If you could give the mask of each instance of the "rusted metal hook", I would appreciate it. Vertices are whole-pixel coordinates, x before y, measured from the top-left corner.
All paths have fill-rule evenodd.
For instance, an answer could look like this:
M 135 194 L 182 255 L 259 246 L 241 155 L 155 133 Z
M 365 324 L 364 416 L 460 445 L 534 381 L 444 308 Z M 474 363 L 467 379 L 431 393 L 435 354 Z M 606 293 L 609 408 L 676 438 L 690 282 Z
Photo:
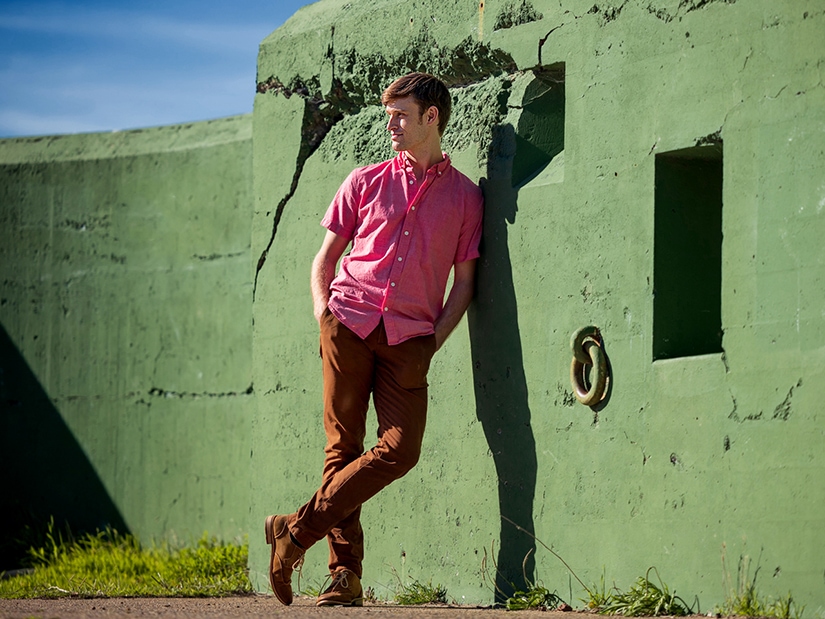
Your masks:
M 575 331 L 571 337 L 571 347 L 573 355 L 570 370 L 570 376 L 574 394 L 578 401 L 587 406 L 595 406 L 605 397 L 608 378 L 608 369 L 606 357 L 602 348 L 603 343 L 600 331 L 596 326 L 586 326 Z M 587 365 L 592 366 L 589 378 L 590 386 L 586 386 L 585 369 Z

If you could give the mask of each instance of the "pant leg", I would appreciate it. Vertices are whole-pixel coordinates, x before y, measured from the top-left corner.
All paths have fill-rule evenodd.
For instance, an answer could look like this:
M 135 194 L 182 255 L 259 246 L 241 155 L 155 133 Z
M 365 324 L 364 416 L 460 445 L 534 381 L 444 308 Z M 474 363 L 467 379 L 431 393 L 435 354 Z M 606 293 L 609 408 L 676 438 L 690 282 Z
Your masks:
M 387 346 L 385 333 L 382 323 L 364 342 L 375 356 L 373 385 L 375 409 L 378 417 L 379 433 L 377 444 L 370 450 L 331 475 L 306 505 L 299 510 L 297 518 L 291 527 L 291 532 L 302 545 L 307 547 L 323 537 L 357 510 L 366 501 L 390 483 L 406 474 L 418 461 L 426 421 L 427 391 L 426 377 L 430 361 L 435 351 L 435 336 L 426 336 L 412 339 L 395 346 Z
M 315 495 L 323 495 L 336 473 L 363 454 L 366 416 L 373 379 L 373 353 L 364 341 L 343 325 L 327 309 L 321 320 L 320 347 L 323 371 L 323 404 L 324 426 L 327 439 L 321 487 Z M 327 534 L 330 551 L 329 567 L 331 572 L 340 567 L 347 567 L 360 576 L 363 557 L 363 533 L 360 523 L 360 508 L 337 523 Z M 298 511 L 297 521 L 304 520 L 314 508 L 315 497 Z M 308 548 L 311 541 L 304 539 L 300 541 Z

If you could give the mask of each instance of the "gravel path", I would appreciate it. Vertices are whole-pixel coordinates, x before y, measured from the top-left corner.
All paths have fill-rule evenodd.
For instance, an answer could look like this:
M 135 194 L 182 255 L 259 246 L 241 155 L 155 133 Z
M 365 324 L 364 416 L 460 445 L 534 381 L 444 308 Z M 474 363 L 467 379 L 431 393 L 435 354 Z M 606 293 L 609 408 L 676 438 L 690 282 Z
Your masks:
M 186 598 L 138 598 L 78 599 L 66 598 L 56 599 L 10 600 L 0 599 L 0 617 L 11 619 L 131 619 L 145 617 L 169 619 L 226 617 L 231 618 L 271 618 L 310 619 L 348 619 L 352 617 L 377 619 L 506 619 L 547 619 L 580 619 L 591 616 L 583 613 L 526 611 L 519 611 L 516 615 L 505 610 L 460 606 L 426 606 L 404 607 L 381 604 L 368 604 L 361 608 L 314 607 L 314 598 L 300 597 L 289 607 L 282 606 L 273 596 L 254 595 L 241 597 L 200 599 Z

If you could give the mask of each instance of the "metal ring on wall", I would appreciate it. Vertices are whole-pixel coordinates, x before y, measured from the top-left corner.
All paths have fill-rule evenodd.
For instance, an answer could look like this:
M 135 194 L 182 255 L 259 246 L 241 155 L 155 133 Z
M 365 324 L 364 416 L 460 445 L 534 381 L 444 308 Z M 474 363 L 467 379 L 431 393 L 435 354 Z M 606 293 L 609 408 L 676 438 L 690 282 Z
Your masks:
M 587 406 L 593 406 L 597 404 L 605 397 L 608 374 L 608 369 L 605 355 L 602 349 L 602 341 L 599 329 L 593 326 L 587 326 L 576 331 L 571 338 L 571 348 L 574 355 L 571 363 L 570 374 L 571 382 L 575 396 L 579 402 Z M 586 386 L 585 371 L 587 365 L 592 366 L 589 378 L 590 386 Z

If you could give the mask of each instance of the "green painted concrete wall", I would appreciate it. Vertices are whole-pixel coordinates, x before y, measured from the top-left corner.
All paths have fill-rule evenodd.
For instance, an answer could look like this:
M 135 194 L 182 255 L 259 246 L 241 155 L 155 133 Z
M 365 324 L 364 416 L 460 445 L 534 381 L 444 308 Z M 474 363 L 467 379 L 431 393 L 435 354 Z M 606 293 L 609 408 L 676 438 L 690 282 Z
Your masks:
M 419 466 L 364 507 L 367 547 L 365 584 L 386 597 L 399 578 L 443 583 L 458 601 L 490 602 L 494 561 L 505 579 L 521 583 L 523 558 L 527 575 L 577 604 L 583 590 L 554 557 L 507 521 L 512 520 L 554 548 L 589 586 L 602 578 L 624 589 L 653 565 L 676 592 L 707 611 L 725 598 L 725 570 L 734 580 L 740 555 L 761 566 L 757 585 L 767 596 L 792 593 L 810 616 L 825 617 L 825 463 L 821 403 L 825 397 L 825 88 L 825 13 L 817 0 L 614 0 L 594 3 L 563 0 L 421 0 L 323 0 L 307 7 L 262 43 L 253 116 L 134 132 L 0 141 L 0 457 L 5 474 L 1 524 L 7 532 L 55 514 L 82 529 L 112 524 L 142 536 L 190 539 L 205 530 L 225 538 L 249 534 L 252 582 L 265 591 L 268 553 L 261 530 L 265 515 L 297 508 L 319 483 L 324 441 L 320 418 L 320 366 L 308 284 L 310 263 L 324 235 L 318 221 L 351 168 L 390 156 L 378 95 L 391 79 L 409 70 L 430 70 L 451 84 L 455 111 L 444 142 L 456 166 L 483 185 L 487 203 L 477 296 L 465 320 L 432 362 L 429 428 Z M 612 371 L 608 398 L 594 409 L 576 403 L 569 380 L 569 334 L 588 323 L 601 327 Z M 308 554 L 304 583 L 321 584 L 327 555 L 321 543 Z
M 444 583 L 457 601 L 491 601 L 494 595 L 481 574 L 495 560 L 507 579 L 518 581 L 528 551 L 527 575 L 575 602 L 584 592 L 556 559 L 501 517 L 515 521 L 556 550 L 588 585 L 604 579 L 624 589 L 653 565 L 671 588 L 706 612 L 725 598 L 723 562 L 734 581 L 740 555 L 761 567 L 756 585 L 768 596 L 792 594 L 813 616 L 825 617 L 825 459 L 822 402 L 825 398 L 825 94 L 825 14 L 818 0 L 615 0 L 595 3 L 563 0 L 424 0 L 420 2 L 324 0 L 303 9 L 261 44 L 254 115 L 252 253 L 256 267 L 254 299 L 252 461 L 249 527 L 252 579 L 264 591 L 269 553 L 260 530 L 266 514 L 296 509 L 319 484 L 324 440 L 320 420 L 320 367 L 308 285 L 310 262 L 324 235 L 318 223 L 337 186 L 354 166 L 390 156 L 377 96 L 393 77 L 415 68 L 435 72 L 452 85 L 456 109 L 444 143 L 459 168 L 482 183 L 488 201 L 477 297 L 465 321 L 433 360 L 428 434 L 419 466 L 364 507 L 367 543 L 365 584 L 384 596 L 399 577 Z M 609 397 L 595 410 L 578 404 L 571 393 L 569 336 L 588 323 L 601 327 L 612 370 Z M 657 283 L 683 275 L 686 282 L 716 279 L 716 291 L 698 291 L 701 303 L 655 303 Z M 685 253 L 668 240 L 693 224 L 696 201 L 720 230 L 698 238 Z M 703 354 L 685 354 L 655 324 L 697 329 Z M 310 551 L 303 579 L 318 585 L 325 572 L 326 550 L 321 543 Z M 687 175 L 662 173 L 674 156 Z
M 4 486 L 0 507 L 3 536 L 3 569 L 14 567 L 21 548 L 53 514 L 58 525 L 67 520 L 75 533 L 108 525 L 133 532 L 145 540 L 164 538 L 192 542 L 205 532 L 239 540 L 247 530 L 249 421 L 252 404 L 250 223 L 251 205 L 251 115 L 210 122 L 118 133 L 0 140 L 0 457 Z

